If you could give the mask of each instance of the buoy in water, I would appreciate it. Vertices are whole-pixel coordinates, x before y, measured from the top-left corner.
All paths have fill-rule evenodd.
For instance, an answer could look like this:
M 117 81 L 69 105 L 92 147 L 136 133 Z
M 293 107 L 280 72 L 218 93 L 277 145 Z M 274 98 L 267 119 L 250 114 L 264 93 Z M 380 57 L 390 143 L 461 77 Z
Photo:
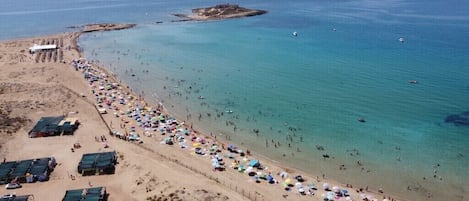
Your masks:
M 294 31 L 296 32 L 291 33 L 293 34 L 293 36 L 297 37 L 298 36 L 298 32 Z

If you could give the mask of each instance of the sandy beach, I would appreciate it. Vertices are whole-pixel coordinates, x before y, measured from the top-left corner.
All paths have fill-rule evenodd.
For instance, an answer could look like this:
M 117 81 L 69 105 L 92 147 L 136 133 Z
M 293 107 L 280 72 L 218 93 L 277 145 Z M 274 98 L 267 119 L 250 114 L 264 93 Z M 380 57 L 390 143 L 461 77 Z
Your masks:
M 15 193 L 19 195 L 33 194 L 36 200 L 61 201 L 66 190 L 101 186 L 106 187 L 110 200 L 287 200 L 322 200 L 331 191 L 334 196 L 334 200 L 381 200 L 392 197 L 388 200 L 396 200 L 399 196 L 378 192 L 379 187 L 352 186 L 331 180 L 328 176 L 318 175 L 308 175 L 285 165 L 277 163 L 254 153 L 238 154 L 227 151 L 227 143 L 190 129 L 190 126 L 176 120 L 176 126 L 169 129 L 164 136 L 160 129 L 170 125 L 159 123 L 155 129 L 147 129 L 130 114 L 138 114 L 144 117 L 164 116 L 168 121 L 170 116 L 161 105 L 149 105 L 140 97 L 129 90 L 126 85 L 113 77 L 111 73 L 100 67 L 86 62 L 86 58 L 82 59 L 76 43 L 77 37 L 86 32 L 130 28 L 136 25 L 107 25 L 86 26 L 80 31 L 54 35 L 0 42 L 0 107 L 2 125 L 0 132 L 1 157 L 11 161 L 53 156 L 59 164 L 51 174 L 49 181 L 24 184 L 22 188 L 11 190 L 1 189 L 2 194 Z M 63 115 L 78 118 L 80 125 L 73 135 L 36 138 L 29 138 L 28 133 L 41 117 Z M 82 154 L 115 150 L 119 156 L 115 174 L 94 176 L 81 176 L 77 171 L 77 166 Z M 248 174 L 248 170 L 239 172 L 241 166 L 248 167 L 251 159 L 259 159 L 262 169 L 252 169 L 260 175 L 272 174 L 273 185 L 263 178 L 257 182 Z M 34 44 L 56 44 L 59 48 L 51 52 L 30 54 L 27 49 Z M 214 170 L 212 163 L 216 153 L 224 163 L 225 171 Z M 84 71 L 91 72 L 99 78 L 94 82 L 84 79 Z M 128 131 L 131 127 L 139 136 L 140 140 L 130 141 Z M 347 189 L 351 196 L 336 196 L 334 185 L 340 190 Z M 72 65 L 72 61 L 78 61 L 87 66 L 82 69 Z M 96 140 L 97 136 L 105 136 L 108 147 L 104 146 L 102 141 Z M 82 146 L 73 152 L 69 149 L 77 142 Z M 106 108 L 107 114 L 100 114 L 96 108 Z M 300 174 L 306 181 L 299 182 L 294 178 Z M 170 135 L 174 145 L 164 144 Z M 110 133 L 120 133 L 125 139 L 118 138 Z M 328 183 L 330 191 L 325 191 L 323 187 L 324 183 Z M 194 151 L 197 147 L 206 154 L 198 154 Z M 291 184 L 290 190 L 285 190 L 285 184 Z M 101 89 L 108 85 L 113 85 L 112 89 Z M 317 190 L 310 190 L 311 184 L 315 185 Z M 105 97 L 102 104 L 98 102 L 100 97 Z M 213 156 L 209 153 L 211 148 L 215 149 Z M 239 147 L 247 152 L 250 147 Z M 119 103 L 118 99 L 125 99 L 125 103 Z M 300 189 L 306 190 L 303 196 Z

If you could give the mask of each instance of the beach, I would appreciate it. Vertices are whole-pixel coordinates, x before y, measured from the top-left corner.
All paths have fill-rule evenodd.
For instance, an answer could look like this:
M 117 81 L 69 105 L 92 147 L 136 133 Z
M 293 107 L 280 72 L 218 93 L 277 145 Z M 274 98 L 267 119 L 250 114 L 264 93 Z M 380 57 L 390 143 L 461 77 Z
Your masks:
M 2 111 L 8 111 L 7 117 L 20 117 L 25 120 L 16 128 L 1 132 L 2 138 L 1 155 L 8 161 L 54 156 L 59 164 L 51 174 L 50 182 L 25 184 L 22 188 L 13 190 L 17 195 L 33 194 L 36 200 L 61 200 L 66 190 L 100 186 L 106 187 L 109 194 L 109 200 L 139 200 L 163 198 L 179 200 L 322 200 L 327 193 L 323 188 L 323 183 L 328 183 L 330 190 L 335 186 L 340 189 L 348 189 L 351 199 L 360 200 L 364 197 L 380 199 L 391 197 L 397 200 L 400 196 L 378 192 L 379 186 L 352 186 L 332 180 L 326 175 L 309 175 L 292 167 L 275 162 L 255 153 L 247 153 L 243 156 L 238 154 L 228 157 L 227 147 L 229 143 L 212 136 L 192 130 L 181 121 L 177 121 L 178 127 L 170 130 L 168 134 L 162 136 L 160 130 L 152 131 L 146 130 L 134 119 L 125 116 L 126 110 L 142 107 L 147 113 L 156 110 L 166 118 L 170 117 L 161 105 L 149 105 L 136 93 L 132 93 L 128 87 L 103 68 L 86 62 L 77 48 L 76 40 L 83 32 L 72 32 L 54 35 L 0 42 L 1 89 Z M 81 124 L 72 136 L 58 136 L 38 138 L 28 138 L 28 132 L 42 116 L 66 115 L 77 118 Z M 76 166 L 83 153 L 110 151 L 115 150 L 119 156 L 115 174 L 95 176 L 79 176 Z M 102 90 L 103 95 L 120 94 L 126 98 L 126 104 L 110 103 L 106 114 L 98 113 L 97 93 L 98 83 L 107 84 L 117 83 L 115 90 Z M 257 171 L 272 175 L 278 183 L 270 184 L 265 180 L 256 181 L 245 172 L 240 172 L 231 167 L 234 161 L 240 161 L 237 165 L 243 164 L 247 167 L 251 159 L 258 159 L 264 168 Z M 37 53 L 29 54 L 28 48 L 43 41 L 58 41 L 58 59 L 54 59 L 54 54 L 37 59 Z M 227 169 L 223 171 L 214 171 L 210 161 L 214 155 L 209 155 L 208 150 L 216 144 Z M 70 62 L 79 60 L 89 65 L 86 69 L 91 69 L 101 78 L 93 84 L 84 79 L 83 69 L 74 68 Z M 177 142 L 173 145 L 162 144 L 171 134 L 178 135 L 179 129 L 190 131 L 185 137 L 187 141 L 184 149 Z M 133 126 L 141 139 L 133 142 L 115 137 L 116 132 L 125 133 L 126 128 Z M 315 195 L 301 195 L 298 190 L 300 184 L 306 189 L 307 184 L 315 184 L 317 189 L 312 191 Z M 204 156 L 193 153 L 196 146 L 207 152 Z M 105 135 L 107 148 L 96 137 Z M 294 178 L 300 174 L 306 181 L 298 183 Z M 74 143 L 79 143 L 81 148 L 70 151 Z M 291 190 L 286 191 L 284 184 L 292 184 Z M 13 192 L 2 188 L 2 194 Z M 238 147 L 246 152 L 250 147 Z M 46 187 L 54 191 L 43 191 Z M 339 199 L 346 200 L 345 195 Z M 355 192 L 361 188 L 363 192 Z M 198 139 L 204 139 L 203 143 Z
M 166 148 L 170 151 L 153 151 L 160 161 L 180 151 L 201 160 L 207 168 L 196 169 L 180 160 L 174 163 L 211 180 L 223 180 L 222 175 L 242 170 L 233 176 L 245 180 L 233 181 L 250 189 L 257 176 L 262 187 L 271 177 L 280 182 L 269 186 L 290 198 L 301 190 L 309 190 L 312 182 L 321 188 L 323 175 L 331 183 L 352 184 L 347 190 L 355 192 L 361 188 L 376 192 L 382 187 L 384 194 L 396 195 L 401 200 L 466 200 L 469 189 L 468 159 L 469 151 L 469 115 L 467 101 L 469 97 L 469 48 L 467 3 L 456 2 L 346 1 L 236 1 L 241 7 L 268 12 L 252 17 L 241 17 L 251 13 L 230 3 L 233 7 L 224 6 L 227 2 L 142 0 L 137 4 L 128 0 L 107 2 L 46 0 L 42 2 L 5 0 L 0 10 L 1 48 L 0 132 L 7 137 L 27 135 L 43 117 L 61 115 L 85 117 L 75 134 L 47 138 L 72 139 L 59 155 L 77 154 L 68 171 L 78 173 L 76 165 L 82 154 L 98 151 L 114 151 L 128 145 L 148 151 Z M 278 173 L 290 171 L 290 183 L 299 173 L 308 180 L 301 185 L 285 190 L 285 180 Z M 249 176 L 244 168 L 254 157 L 269 169 L 259 171 L 259 175 Z M 97 112 L 108 113 L 88 118 L 79 108 L 84 100 Z M 29 159 L 20 154 L 12 158 L 7 157 L 0 169 L 0 177 L 5 174 L 12 161 Z M 3 145 L 16 150 L 25 144 L 47 140 L 42 138 L 25 139 L 19 143 Z M 105 130 L 87 128 L 103 116 Z M 243 188 L 226 183 L 224 187 L 243 195 Z M 90 137 L 93 143 L 71 151 L 72 145 L 86 142 Z M 133 178 L 124 180 L 141 188 L 145 182 Z M 236 149 L 251 151 L 245 162 Z M 213 167 L 222 163 L 226 170 L 213 172 Z M 33 52 L 39 47 L 43 45 L 51 50 Z M 31 137 L 45 134 L 37 131 L 29 133 Z M 126 29 L 115 27 L 121 25 L 135 25 Z M 9 155 L 12 151 L 2 149 L 2 155 Z M 238 147 L 230 153 L 227 145 Z M 146 198 L 154 195 L 143 190 Z M 317 197 L 326 192 L 315 190 Z M 271 167 L 283 167 L 269 173 Z M 141 192 L 130 186 L 128 191 Z M 199 16 L 201 20 L 185 18 Z M 86 84 L 80 86 L 78 77 Z M 92 31 L 97 28 L 111 31 Z M 117 164 L 117 172 L 124 169 Z M 216 136 L 217 144 L 212 144 Z

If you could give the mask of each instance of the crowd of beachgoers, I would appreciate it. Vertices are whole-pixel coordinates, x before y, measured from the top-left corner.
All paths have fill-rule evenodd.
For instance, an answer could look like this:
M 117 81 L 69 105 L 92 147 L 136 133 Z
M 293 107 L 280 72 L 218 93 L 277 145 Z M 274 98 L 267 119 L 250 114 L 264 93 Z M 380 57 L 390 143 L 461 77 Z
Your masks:
M 213 137 L 200 133 L 192 128 L 192 125 L 186 125 L 184 121 L 180 121 L 172 117 L 164 111 L 164 106 L 160 103 L 155 106 L 149 106 L 141 95 L 135 95 L 130 87 L 123 85 L 98 66 L 90 63 L 84 58 L 73 59 L 71 63 L 75 70 L 82 72 L 84 77 L 91 87 L 91 91 L 96 101 L 94 104 L 101 115 L 112 115 L 116 121 L 111 121 L 108 127 L 112 136 L 127 141 L 137 143 L 143 143 L 145 138 L 157 137 L 161 140 L 159 144 L 177 146 L 181 149 L 187 150 L 191 155 L 198 156 L 211 163 L 213 172 L 230 171 L 236 171 L 249 177 L 256 183 L 265 183 L 284 189 L 286 198 L 290 192 L 306 196 L 321 196 L 326 200 L 352 200 L 351 194 L 356 193 L 361 200 L 377 200 L 367 189 L 359 188 L 349 192 L 348 188 L 354 189 L 352 185 L 347 184 L 345 188 L 329 184 L 317 178 L 306 179 L 301 175 L 286 171 L 279 171 L 275 172 L 255 158 L 248 149 L 244 150 L 234 145 L 222 142 Z M 395 200 L 394 198 L 384 196 L 383 200 Z M 104 148 L 108 147 L 107 143 L 104 143 Z

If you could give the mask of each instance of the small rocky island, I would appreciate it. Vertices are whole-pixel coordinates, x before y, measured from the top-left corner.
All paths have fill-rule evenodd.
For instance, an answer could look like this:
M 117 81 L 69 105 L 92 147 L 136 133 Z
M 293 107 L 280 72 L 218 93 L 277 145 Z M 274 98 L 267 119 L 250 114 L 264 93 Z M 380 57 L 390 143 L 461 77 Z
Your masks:
M 89 32 L 102 31 L 109 31 L 116 30 L 127 29 L 132 28 L 136 26 L 136 24 L 126 24 L 106 23 L 97 23 L 95 24 L 77 25 L 69 26 L 66 28 L 74 29 L 78 29 L 85 33 Z
M 232 18 L 236 18 L 252 16 L 261 15 L 268 12 L 264 10 L 259 10 L 244 8 L 239 6 L 235 4 L 220 4 L 212 7 L 202 8 L 198 8 L 192 9 L 193 15 L 179 14 L 174 14 L 175 16 L 185 18 L 185 20 L 180 21 L 197 20 L 201 21 L 206 20 L 215 20 Z
M 124 24 L 106 23 L 102 23 L 98 24 L 88 24 L 84 26 L 82 32 L 87 32 L 104 31 L 118 30 L 132 28 L 137 25 L 135 24 Z

